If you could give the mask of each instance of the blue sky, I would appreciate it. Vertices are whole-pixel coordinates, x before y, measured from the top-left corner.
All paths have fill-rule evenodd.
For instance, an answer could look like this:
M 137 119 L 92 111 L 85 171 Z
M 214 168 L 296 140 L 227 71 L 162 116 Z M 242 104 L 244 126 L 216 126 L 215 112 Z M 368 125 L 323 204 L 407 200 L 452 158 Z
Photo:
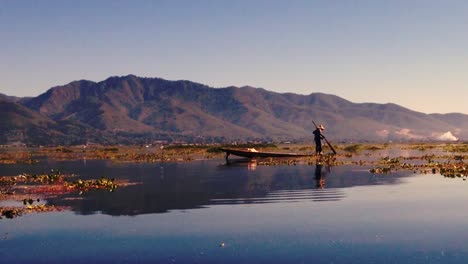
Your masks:
M 19 96 L 36 96 L 55 86 L 81 79 L 101 81 L 109 77 L 131 74 L 146 77 L 158 77 L 170 80 L 190 80 L 217 87 L 250 85 L 277 92 L 291 92 L 301 94 L 320 92 L 334 94 L 354 102 L 395 103 L 414 110 L 429 113 L 468 112 L 468 1 L 434 0 L 301 1 L 219 0 L 124 1 L 118 0 L 73 1 L 69 0 L 51 1 L 0 0 L 0 93 Z

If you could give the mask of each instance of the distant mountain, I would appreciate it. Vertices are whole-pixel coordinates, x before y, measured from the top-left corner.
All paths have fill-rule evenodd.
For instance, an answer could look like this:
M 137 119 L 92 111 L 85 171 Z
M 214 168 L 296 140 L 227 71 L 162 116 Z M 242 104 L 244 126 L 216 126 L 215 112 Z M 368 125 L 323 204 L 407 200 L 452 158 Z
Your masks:
M 74 142 L 132 143 L 156 140 L 215 141 L 250 140 L 256 139 L 280 141 L 284 140 L 311 141 L 313 127 L 312 120 L 326 126 L 326 135 L 336 141 L 443 140 L 449 140 L 457 138 L 468 139 L 468 115 L 460 114 L 426 114 L 410 110 L 394 104 L 353 103 L 337 96 L 318 93 L 303 95 L 288 93 L 276 93 L 259 88 L 247 87 L 212 88 L 205 85 L 188 81 L 170 81 L 158 78 L 143 78 L 132 75 L 121 77 L 112 77 L 98 83 L 84 80 L 76 81 L 66 85 L 54 87 L 37 97 L 19 101 L 22 105 L 15 103 L 16 107 L 25 106 L 30 112 L 22 111 L 33 126 L 41 119 L 40 126 L 64 135 L 59 141 L 72 137 Z M 15 115 L 9 114 L 10 119 Z
M 23 142 L 32 137 L 39 138 L 44 137 L 48 135 L 48 128 L 54 125 L 56 123 L 45 116 L 44 116 L 17 103 L 4 97 L 0 97 L 0 112 L 2 116 L 0 120 L 0 142 Z M 34 131 L 34 135 L 30 133 Z
M 0 93 L 0 100 L 5 100 L 14 102 L 18 102 L 23 99 L 29 99 L 30 97 L 25 98 L 13 96 L 10 96 Z
M 96 140 L 101 140 L 99 132 L 85 125 L 64 120 L 57 122 L 18 103 L 0 98 L 0 113 L 2 113 L 2 117 L 0 120 L 0 144 L 9 143 L 25 143 L 38 145 L 43 144 L 81 144 L 87 141 L 82 137 L 87 134 L 94 135 L 89 139 Z

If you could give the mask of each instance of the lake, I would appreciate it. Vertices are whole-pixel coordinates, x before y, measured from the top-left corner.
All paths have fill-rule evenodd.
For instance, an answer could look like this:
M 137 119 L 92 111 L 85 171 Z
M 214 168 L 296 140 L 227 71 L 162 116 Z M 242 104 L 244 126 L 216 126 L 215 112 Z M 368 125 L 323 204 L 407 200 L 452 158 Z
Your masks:
M 116 192 L 96 191 L 48 199 L 46 203 L 71 208 L 62 212 L 28 214 L 12 219 L 0 219 L 0 258 L 2 263 L 243 263 L 466 263 L 468 259 L 468 184 L 460 178 L 446 178 L 438 174 L 417 174 L 406 171 L 374 176 L 364 166 L 346 165 L 329 168 L 325 166 L 301 164 L 294 165 L 262 166 L 240 159 L 226 165 L 222 159 L 182 163 L 114 164 L 108 161 L 50 161 L 32 165 L 0 165 L 0 175 L 16 175 L 22 173 L 39 173 L 56 167 L 66 173 L 73 173 L 84 179 L 94 179 L 103 176 L 129 180 L 131 185 L 119 188 Z

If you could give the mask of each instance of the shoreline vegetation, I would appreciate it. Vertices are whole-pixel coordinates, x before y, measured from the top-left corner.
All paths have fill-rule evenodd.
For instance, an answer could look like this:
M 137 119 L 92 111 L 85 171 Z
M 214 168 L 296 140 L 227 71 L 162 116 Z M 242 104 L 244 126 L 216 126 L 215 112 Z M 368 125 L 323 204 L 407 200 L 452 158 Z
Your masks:
M 188 162 L 196 160 L 224 159 L 224 153 L 221 148 L 255 149 L 257 151 L 308 154 L 312 156 L 296 158 L 266 158 L 253 160 L 257 166 L 293 166 L 299 164 L 313 165 L 320 163 L 330 166 L 351 165 L 364 166 L 370 174 L 386 174 L 401 170 L 423 174 L 438 174 L 450 178 L 460 178 L 465 182 L 468 176 L 468 143 L 464 142 L 454 143 L 430 143 L 340 144 L 334 145 L 338 155 L 325 154 L 320 157 L 313 155 L 315 146 L 304 144 L 253 144 L 231 145 L 150 145 L 128 146 L 102 146 L 98 145 L 84 146 L 61 146 L 32 148 L 18 146 L 0 147 L 0 163 L 4 166 L 19 164 L 26 166 L 32 166 L 45 160 L 109 160 L 116 163 L 145 163 Z M 67 210 L 47 204 L 44 200 L 61 195 L 74 193 L 79 195 L 88 191 L 114 191 L 129 184 L 127 181 L 104 178 L 89 180 L 78 179 L 76 175 L 70 174 L 64 174 L 52 168 L 47 172 L 36 175 L 25 174 L 5 176 L 0 177 L 0 219 L 17 217 L 29 213 L 49 212 Z M 328 147 L 324 146 L 325 153 L 330 152 Z

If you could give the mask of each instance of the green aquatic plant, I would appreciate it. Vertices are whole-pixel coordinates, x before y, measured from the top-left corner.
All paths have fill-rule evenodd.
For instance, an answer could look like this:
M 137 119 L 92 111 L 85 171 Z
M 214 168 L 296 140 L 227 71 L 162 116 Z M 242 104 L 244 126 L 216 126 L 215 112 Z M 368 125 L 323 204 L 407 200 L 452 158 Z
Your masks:
M 33 158 L 33 153 L 31 152 L 16 152 L 12 153 L 8 152 L 4 153 L 0 152 L 0 164 L 35 164 L 39 162 L 38 160 Z
M 30 176 L 34 181 L 38 181 L 44 183 L 52 183 L 60 180 L 64 178 L 63 177 L 62 173 L 58 170 L 56 170 L 52 169 L 49 173 L 45 174 L 40 174 L 38 175 L 34 174 Z
M 444 151 L 445 150 L 449 152 L 464 153 L 468 152 L 468 143 L 460 143 L 458 144 L 448 144 L 444 147 Z
M 379 162 L 380 164 L 384 164 L 396 166 L 397 165 L 401 163 L 399 162 L 401 162 L 399 157 L 395 158 L 391 158 L 387 156 L 387 157 L 382 158 Z
M 36 204 L 46 197 L 53 196 L 53 197 L 78 191 L 82 193 L 89 190 L 106 190 L 113 192 L 117 189 L 118 185 L 115 179 L 108 179 L 105 177 L 95 180 L 83 180 L 79 179 L 69 183 L 66 178 L 71 175 L 64 175 L 58 170 L 52 170 L 48 174 L 22 174 L 14 177 L 8 176 L 0 177 L 0 200 L 13 200 L 22 201 L 24 207 L 4 207 L 0 206 L 0 219 L 5 218 L 12 218 L 23 215 L 25 213 L 58 211 L 64 209 L 50 205 L 42 204 Z M 32 198 L 31 195 L 36 195 L 42 198 Z
M 115 178 L 109 179 L 105 177 L 101 177 L 100 179 L 96 180 L 85 180 L 79 179 L 74 181 L 70 183 L 65 182 L 65 186 L 71 189 L 77 189 L 81 191 L 81 192 L 86 191 L 93 189 L 103 189 L 108 190 L 112 192 L 116 190 L 118 186 L 115 182 Z
M 408 148 L 411 149 L 418 150 L 422 152 L 428 150 L 433 149 L 437 147 L 436 145 L 426 144 L 414 144 L 416 145 L 412 145 Z
M 440 174 L 444 176 L 445 177 L 454 178 L 458 177 L 462 177 L 464 178 L 468 176 L 468 167 L 467 165 L 463 163 L 459 163 L 453 164 L 447 163 L 449 164 L 442 164 L 438 165 Z
M 24 173 L 14 177 L 2 178 L 0 180 L 0 186 L 5 185 L 10 185 L 18 183 L 52 183 L 57 182 L 63 180 L 63 174 L 58 170 L 54 170 L 52 169 L 49 173 L 37 174 L 30 174 Z
M 387 156 L 385 157 L 376 162 L 381 166 L 377 166 L 371 169 L 370 170 L 371 173 L 376 174 L 386 174 L 392 172 L 392 170 L 395 170 L 403 168 L 412 168 L 412 166 L 408 164 L 404 163 L 401 163 L 401 157 L 391 158 Z
M 53 206 L 53 205 L 40 204 L 36 205 L 28 204 L 23 207 L 0 207 L 0 219 L 6 218 L 9 219 L 15 218 L 23 215 L 27 213 L 34 213 L 49 212 L 60 211 L 64 209 L 65 208 Z
M 380 150 L 382 149 L 376 146 L 370 146 L 365 148 L 366 150 L 375 151 Z
M 302 146 L 304 147 L 300 147 L 298 150 L 302 152 L 309 151 L 313 151 L 313 148 L 309 146 Z
M 432 155 L 424 155 L 420 158 L 423 160 L 426 160 L 427 163 L 430 164 L 434 163 L 436 157 L 433 153 Z

